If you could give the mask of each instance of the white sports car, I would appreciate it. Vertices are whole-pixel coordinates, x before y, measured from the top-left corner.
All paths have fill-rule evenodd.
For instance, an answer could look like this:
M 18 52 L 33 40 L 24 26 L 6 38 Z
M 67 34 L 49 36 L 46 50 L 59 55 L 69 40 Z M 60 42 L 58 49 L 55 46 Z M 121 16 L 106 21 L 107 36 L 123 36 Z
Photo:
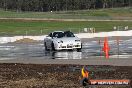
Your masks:
M 45 51 L 46 50 L 63 50 L 76 49 L 77 51 L 81 51 L 82 45 L 81 40 L 72 33 L 73 32 L 67 31 L 56 31 L 51 33 L 47 36 L 46 37 L 44 40 Z

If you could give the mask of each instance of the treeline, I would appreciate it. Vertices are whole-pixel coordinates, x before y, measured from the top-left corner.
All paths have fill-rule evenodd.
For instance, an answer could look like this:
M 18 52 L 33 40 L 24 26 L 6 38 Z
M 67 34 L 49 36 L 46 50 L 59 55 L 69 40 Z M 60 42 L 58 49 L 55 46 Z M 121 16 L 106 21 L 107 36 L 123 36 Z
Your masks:
M 132 6 L 132 0 L 0 0 L 0 8 L 5 9 L 3 10 L 8 10 L 23 11 L 38 11 L 42 12 L 53 11 L 60 11 L 75 10 L 79 10 L 92 9 L 107 8 L 123 7 L 128 7 Z

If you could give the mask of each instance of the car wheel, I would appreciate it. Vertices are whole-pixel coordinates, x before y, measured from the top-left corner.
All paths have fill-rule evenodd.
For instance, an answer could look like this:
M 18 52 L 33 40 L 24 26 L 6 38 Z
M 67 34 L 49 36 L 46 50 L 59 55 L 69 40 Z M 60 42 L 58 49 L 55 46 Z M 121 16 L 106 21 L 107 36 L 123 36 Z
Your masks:
M 78 48 L 77 51 L 80 52 L 81 50 L 81 48 Z
M 45 41 L 44 46 L 46 51 L 48 51 L 47 46 Z
M 77 51 L 80 52 L 82 48 L 82 44 L 81 43 L 81 48 L 77 48 Z
M 55 51 L 54 43 L 52 41 L 51 46 L 52 50 Z

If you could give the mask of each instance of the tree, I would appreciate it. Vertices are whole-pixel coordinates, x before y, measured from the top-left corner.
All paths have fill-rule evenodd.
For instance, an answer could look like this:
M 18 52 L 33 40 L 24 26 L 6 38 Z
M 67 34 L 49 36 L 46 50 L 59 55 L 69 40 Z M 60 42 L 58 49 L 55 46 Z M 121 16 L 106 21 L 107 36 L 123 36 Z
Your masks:
M 132 6 L 132 0 L 1 0 L 0 3 L 0 8 L 7 10 L 14 10 L 18 12 L 21 11 L 40 11 L 44 12 L 49 11 L 60 11 L 75 10 L 91 9 L 107 8 L 122 7 Z

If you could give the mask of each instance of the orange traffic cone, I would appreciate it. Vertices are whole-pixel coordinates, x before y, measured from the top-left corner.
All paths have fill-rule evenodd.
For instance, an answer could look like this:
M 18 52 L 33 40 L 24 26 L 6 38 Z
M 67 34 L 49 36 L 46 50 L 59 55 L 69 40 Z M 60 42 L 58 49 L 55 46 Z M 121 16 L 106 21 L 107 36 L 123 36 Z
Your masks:
M 106 36 L 104 40 L 104 45 L 103 50 L 105 54 L 105 57 L 108 58 L 109 58 L 109 51 L 110 49 L 108 43 L 108 38 Z

